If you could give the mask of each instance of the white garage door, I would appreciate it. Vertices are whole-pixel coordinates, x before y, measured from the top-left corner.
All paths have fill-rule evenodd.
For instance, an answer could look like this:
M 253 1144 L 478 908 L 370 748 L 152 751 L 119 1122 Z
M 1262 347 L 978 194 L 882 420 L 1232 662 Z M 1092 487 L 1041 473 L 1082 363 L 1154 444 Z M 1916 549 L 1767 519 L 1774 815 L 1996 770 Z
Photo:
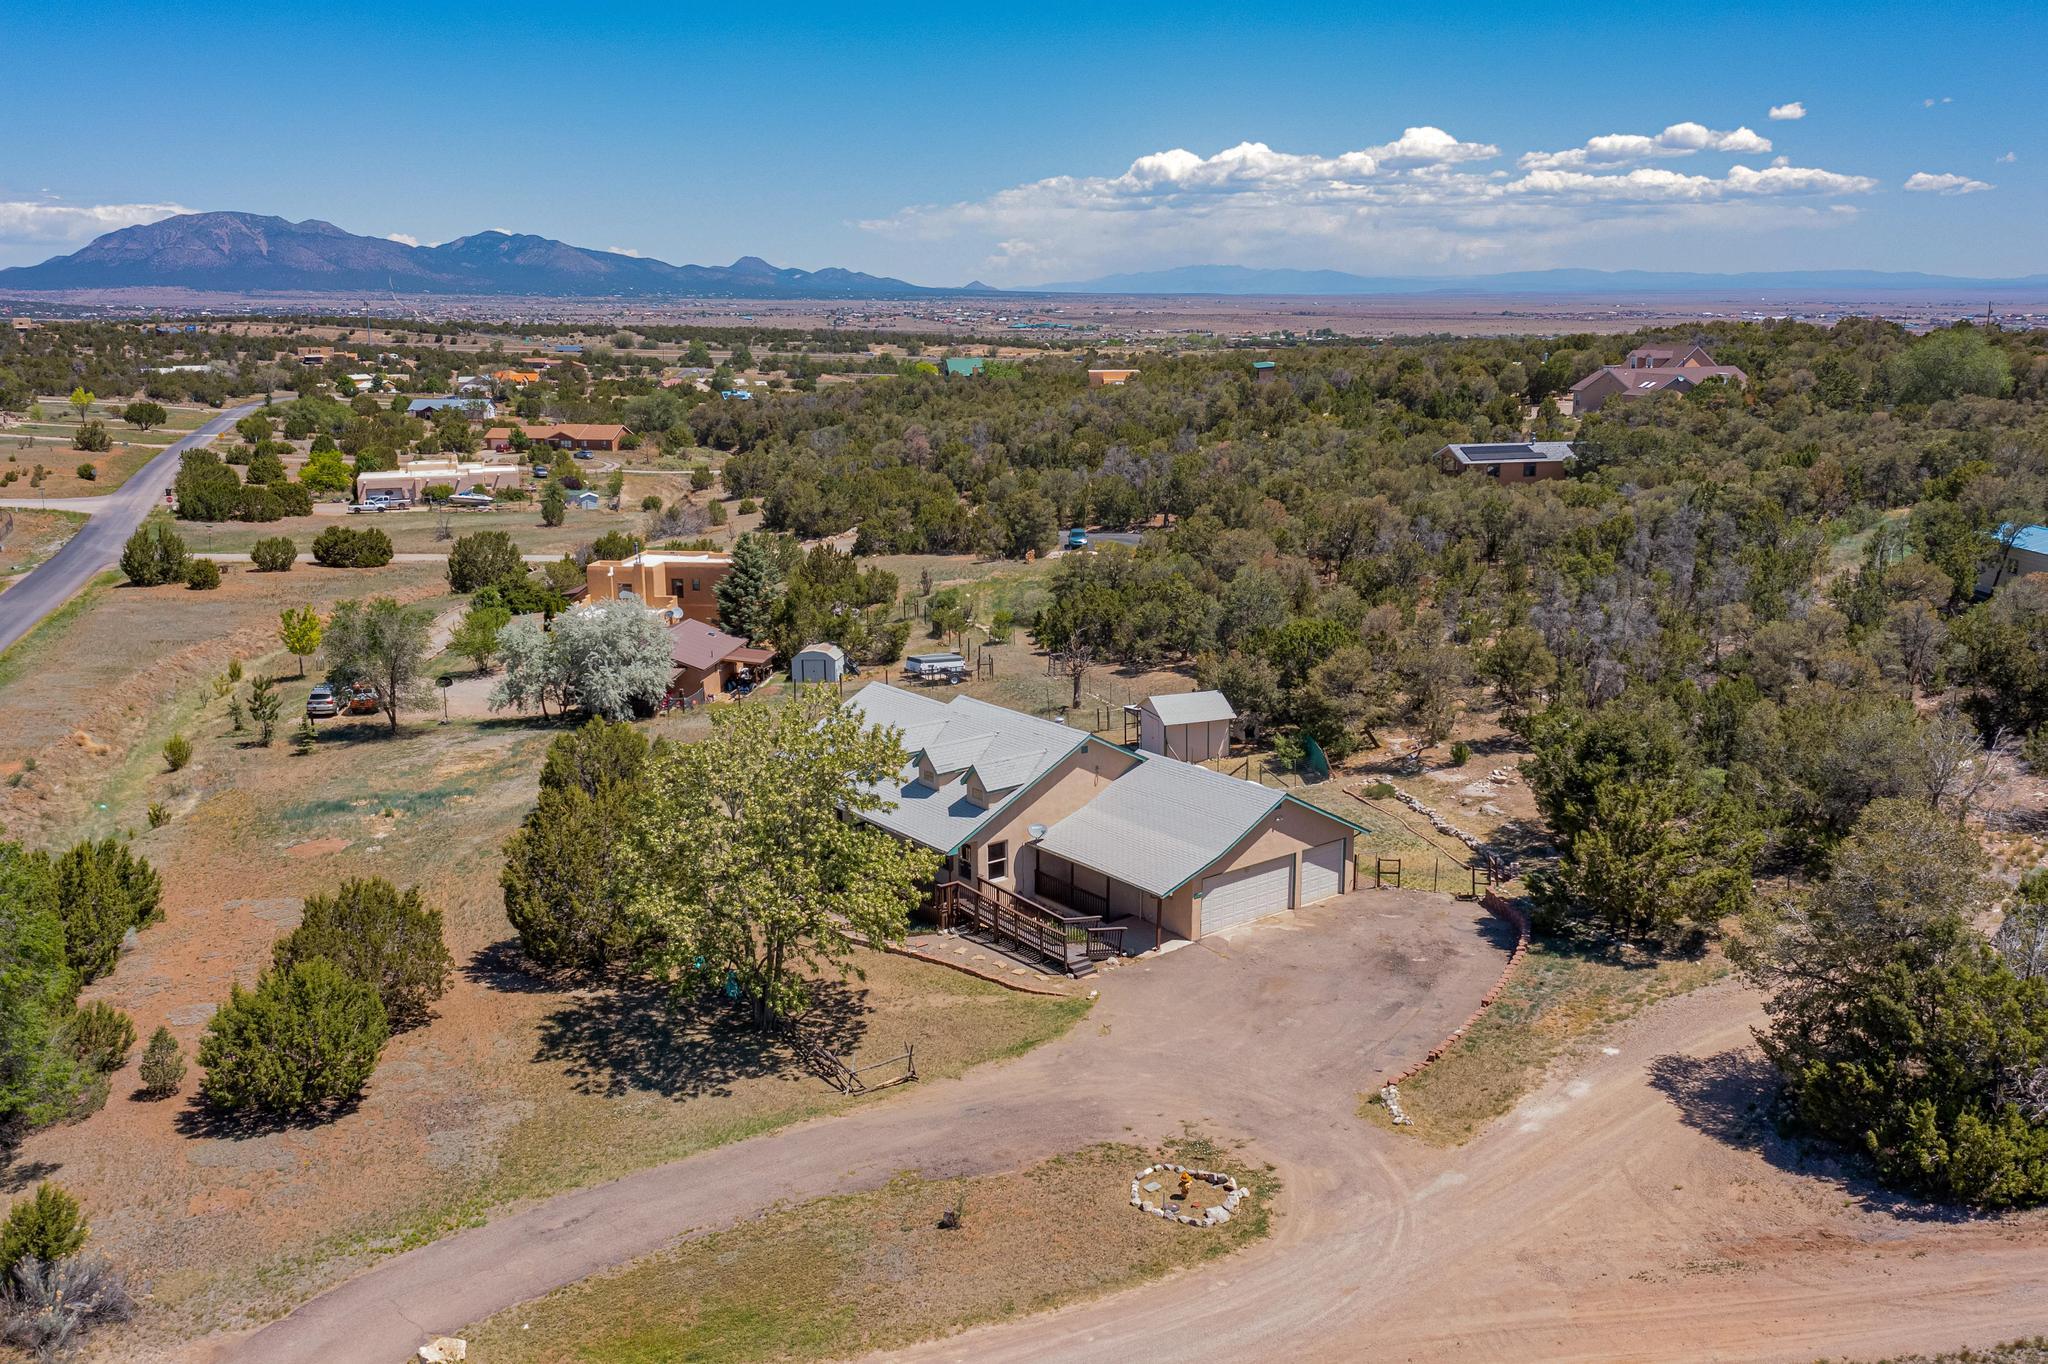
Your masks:
M 1300 904 L 1308 905 L 1341 893 L 1344 883 L 1344 868 L 1346 840 L 1340 839 L 1305 852 L 1302 859 Z
M 1201 931 L 1208 934 L 1289 908 L 1293 874 L 1293 858 L 1283 857 L 1232 872 L 1209 877 L 1202 882 Z

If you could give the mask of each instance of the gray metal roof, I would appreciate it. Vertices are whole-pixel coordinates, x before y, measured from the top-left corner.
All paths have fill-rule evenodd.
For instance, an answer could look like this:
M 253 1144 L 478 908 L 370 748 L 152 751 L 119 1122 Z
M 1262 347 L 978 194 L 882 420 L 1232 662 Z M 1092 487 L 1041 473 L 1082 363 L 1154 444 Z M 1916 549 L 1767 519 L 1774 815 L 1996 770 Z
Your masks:
M 942 703 L 877 681 L 864 687 L 849 700 L 868 725 L 893 727 L 903 732 L 903 746 L 912 758 L 896 781 L 869 789 L 890 801 L 884 809 L 862 812 L 863 818 L 908 839 L 948 854 L 971 839 L 1018 793 L 1030 786 L 1091 737 L 1086 732 L 960 695 Z M 987 810 L 975 803 L 968 796 L 969 774 L 978 776 L 984 789 L 1001 796 Z M 935 786 L 923 780 L 916 759 L 925 754 L 942 780 Z
M 798 651 L 797 657 L 807 654 L 822 654 L 839 661 L 844 661 L 845 655 L 840 647 L 833 643 L 826 642 L 807 645 Z
M 1539 441 L 1533 442 L 1448 444 L 1441 453 L 1448 453 L 1464 465 L 1508 462 L 1541 463 L 1560 462 L 1574 458 L 1573 448 L 1570 442 Z
M 1152 755 L 1108 786 L 1080 810 L 1050 827 L 1038 847 L 1157 896 L 1169 895 L 1229 851 L 1284 801 L 1283 792 L 1159 755 Z
M 1144 705 L 1149 707 L 1167 726 L 1235 719 L 1236 713 L 1223 693 L 1212 690 L 1177 694 L 1165 694 L 1148 697 Z

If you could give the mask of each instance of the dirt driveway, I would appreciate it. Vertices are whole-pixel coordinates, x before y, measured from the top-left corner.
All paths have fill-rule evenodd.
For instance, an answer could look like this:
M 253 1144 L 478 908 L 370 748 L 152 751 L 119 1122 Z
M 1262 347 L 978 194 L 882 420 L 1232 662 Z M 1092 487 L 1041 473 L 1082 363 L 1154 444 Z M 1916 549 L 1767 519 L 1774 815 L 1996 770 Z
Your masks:
M 1473 905 L 1412 892 L 1353 895 L 1105 973 L 1097 1011 L 1067 1038 L 1019 1058 L 831 1119 L 813 1122 L 560 1198 L 392 1259 L 244 1339 L 201 1347 L 194 1357 L 282 1363 L 401 1359 L 418 1342 L 695 1233 L 727 1225 L 773 1202 L 872 1187 L 907 1168 L 937 1177 L 1013 1168 L 1104 1138 L 1152 1141 L 1199 1121 L 1225 1137 L 1245 1139 L 1286 1172 L 1288 1202 L 1306 1210 L 1356 1184 L 1326 1177 L 1381 1140 L 1353 1115 L 1359 1086 L 1397 1059 L 1416 1055 L 1457 1024 L 1500 971 L 1505 932 Z

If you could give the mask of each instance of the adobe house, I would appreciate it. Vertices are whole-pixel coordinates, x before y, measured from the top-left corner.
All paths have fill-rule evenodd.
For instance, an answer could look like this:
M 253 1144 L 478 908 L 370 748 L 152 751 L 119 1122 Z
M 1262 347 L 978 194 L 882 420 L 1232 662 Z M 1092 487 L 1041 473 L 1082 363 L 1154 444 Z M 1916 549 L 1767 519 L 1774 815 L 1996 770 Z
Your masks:
M 420 500 L 426 487 L 445 485 L 457 493 L 489 492 L 518 486 L 523 471 L 517 466 L 445 461 L 415 460 L 394 470 L 363 473 L 356 476 L 357 497 L 369 501 L 373 494 L 397 495 L 413 501 Z
M 701 692 L 706 700 L 721 699 L 739 679 L 741 670 L 767 666 L 773 659 L 773 649 L 756 646 L 701 621 L 685 617 L 669 628 L 672 658 L 676 671 L 670 688 L 678 695 L 691 698 Z
M 910 759 L 900 776 L 874 789 L 888 804 L 860 817 L 946 858 L 941 880 L 963 882 L 1020 914 L 1086 925 L 1126 922 L 1142 940 L 1191 939 L 1352 890 L 1352 842 L 1362 828 L 1284 792 L 1161 756 L 1134 752 L 1089 733 L 964 696 L 943 701 L 873 682 L 849 699 L 868 725 L 897 729 Z
M 1091 367 L 1087 372 L 1087 387 L 1121 386 L 1140 373 L 1136 368 Z
M 586 565 L 586 600 L 596 602 L 628 597 L 651 609 L 674 611 L 693 620 L 714 625 L 719 619 L 714 589 L 731 568 L 730 555 L 704 551 L 670 552 L 642 551 L 622 560 L 593 560 Z
M 1505 483 L 1565 477 L 1567 463 L 1575 457 L 1570 442 L 1538 442 L 1448 444 L 1437 453 L 1439 462 L 1446 472 L 1461 473 L 1472 468 Z
M 521 430 L 529 443 L 558 449 L 615 452 L 621 450 L 630 429 L 620 424 L 586 423 L 559 423 L 544 425 L 522 425 Z M 485 432 L 484 442 L 494 452 L 504 452 L 513 448 L 512 429 L 508 427 L 493 427 Z

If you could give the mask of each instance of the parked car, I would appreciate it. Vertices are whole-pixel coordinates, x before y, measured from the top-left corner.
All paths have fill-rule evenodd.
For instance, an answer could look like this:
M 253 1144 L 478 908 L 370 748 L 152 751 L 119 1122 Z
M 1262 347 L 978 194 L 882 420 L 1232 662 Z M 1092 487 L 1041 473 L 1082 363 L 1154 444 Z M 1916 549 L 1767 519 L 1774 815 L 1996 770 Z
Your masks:
M 1065 548 L 1071 550 L 1088 548 L 1090 542 L 1089 537 L 1085 528 L 1077 527 L 1068 530 L 1065 537 Z
M 381 696 L 377 686 L 365 683 L 355 683 L 348 689 L 347 713 L 351 715 L 374 715 L 381 711 Z
M 328 718 L 341 714 L 341 704 L 337 697 L 334 685 L 327 683 L 319 683 L 313 687 L 306 704 L 306 715 L 310 718 Z
M 584 450 L 579 450 L 574 453 L 573 458 L 580 460 L 588 460 L 592 458 L 591 452 Z
M 368 513 L 385 511 L 391 505 L 381 500 L 353 503 L 349 507 L 350 513 Z
M 550 471 L 549 466 L 541 464 L 536 464 L 532 466 L 532 476 L 537 479 L 544 479 L 549 477 Z
M 903 673 L 909 677 L 926 677 L 956 670 L 964 674 L 967 669 L 966 661 L 960 653 L 949 651 L 940 651 L 907 656 L 903 664 Z

